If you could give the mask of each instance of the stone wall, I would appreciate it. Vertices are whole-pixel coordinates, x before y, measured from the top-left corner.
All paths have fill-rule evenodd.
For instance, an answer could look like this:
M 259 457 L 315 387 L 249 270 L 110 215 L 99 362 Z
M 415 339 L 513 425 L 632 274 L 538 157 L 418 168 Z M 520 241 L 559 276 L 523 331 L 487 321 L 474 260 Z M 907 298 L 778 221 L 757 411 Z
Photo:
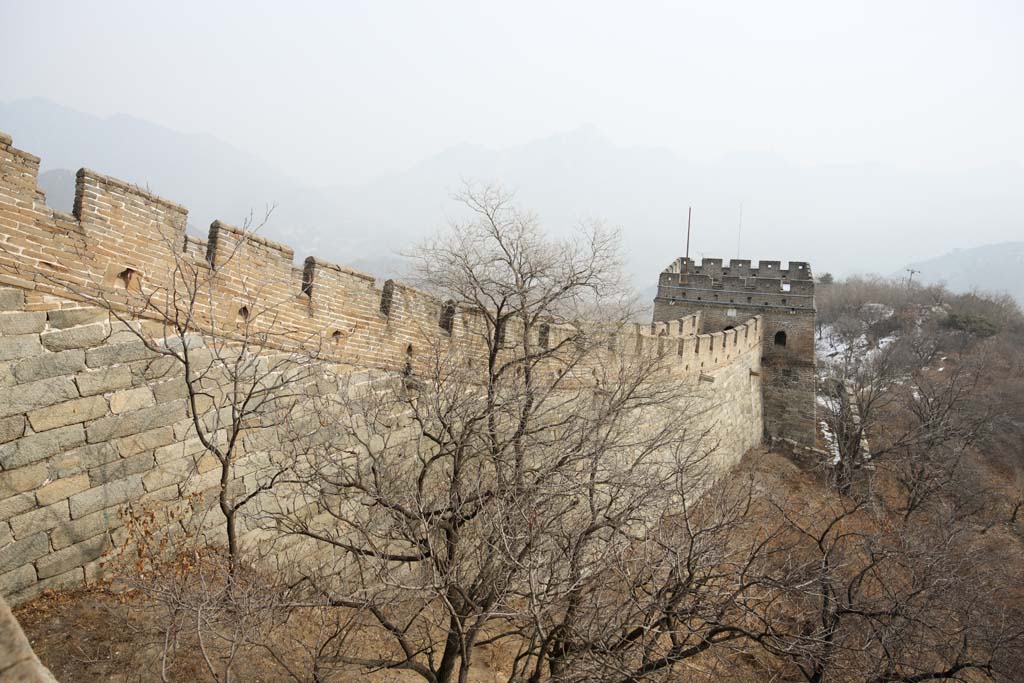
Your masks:
M 166 291 L 175 283 L 175 250 L 193 266 L 212 273 L 199 308 L 204 324 L 230 330 L 244 307 L 261 306 L 275 310 L 275 322 L 296 340 L 313 341 L 323 350 L 322 362 L 334 372 L 417 372 L 427 354 L 416 352 L 456 344 L 472 355 L 480 318 L 471 311 L 458 310 L 450 329 L 444 325 L 443 302 L 394 281 L 379 286 L 372 277 L 309 257 L 301 268 L 292 266 L 292 250 L 215 221 L 207 241 L 185 236 L 186 209 L 166 200 L 88 170 L 79 171 L 74 214 L 53 211 L 36 185 L 39 159 L 13 147 L 10 138 L 0 134 L 0 284 L 0 414 L 0 593 L 14 605 L 48 590 L 76 586 L 102 576 L 102 555 L 127 540 L 120 512 L 129 504 L 167 504 L 193 497 L 209 508 L 220 485 L 219 466 L 197 441 L 181 376 L 159 365 L 128 325 L 155 325 L 147 319 L 119 322 L 106 311 L 84 305 L 82 292 L 127 297 L 127 290 Z M 727 330 L 700 335 L 700 315 L 687 315 L 651 325 L 639 325 L 618 339 L 614 354 L 655 353 L 671 358 L 671 381 L 691 383 L 704 410 L 700 418 L 718 444 L 717 463 L 725 470 L 761 441 L 763 320 L 755 316 Z M 240 493 L 254 490 L 264 453 L 253 450 L 237 462 L 228 485 Z M 217 513 L 201 523 L 218 524 Z
M 732 259 L 725 265 L 722 259 L 706 258 L 699 264 L 686 259 L 677 259 L 661 273 L 653 317 L 655 321 L 672 320 L 694 313 L 701 315 L 700 331 L 705 333 L 730 328 L 756 314 L 764 321 L 762 357 L 766 437 L 790 439 L 812 447 L 816 441 L 816 360 L 814 343 L 815 323 L 814 284 L 809 263 L 791 261 L 785 269 L 779 261 L 761 261 L 755 265 L 749 260 Z

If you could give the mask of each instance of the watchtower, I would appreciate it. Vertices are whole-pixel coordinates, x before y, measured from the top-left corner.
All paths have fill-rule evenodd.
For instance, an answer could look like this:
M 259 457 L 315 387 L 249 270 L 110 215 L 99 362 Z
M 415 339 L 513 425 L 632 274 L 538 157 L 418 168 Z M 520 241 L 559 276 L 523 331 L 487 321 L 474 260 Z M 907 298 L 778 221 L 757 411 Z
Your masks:
M 733 259 L 725 266 L 722 259 L 704 258 L 699 265 L 690 259 L 679 258 L 661 273 L 654 308 L 654 322 L 672 321 L 692 312 L 701 312 L 701 333 L 730 329 L 755 315 L 762 315 L 764 327 L 762 356 L 764 419 L 766 436 L 789 438 L 806 445 L 814 445 L 816 434 L 815 316 L 814 287 L 810 265 L 805 262 L 790 262 L 785 270 L 780 261 L 762 261 L 755 265 L 749 260 Z

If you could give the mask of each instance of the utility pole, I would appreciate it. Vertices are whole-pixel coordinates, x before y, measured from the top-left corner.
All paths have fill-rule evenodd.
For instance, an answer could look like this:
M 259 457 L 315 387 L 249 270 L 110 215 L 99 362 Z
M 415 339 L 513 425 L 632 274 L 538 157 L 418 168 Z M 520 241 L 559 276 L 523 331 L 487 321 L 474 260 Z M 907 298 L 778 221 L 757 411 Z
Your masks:
M 907 284 L 908 288 L 912 285 L 913 275 L 922 273 L 921 271 L 910 268 L 905 269 L 909 274 L 908 280 Z

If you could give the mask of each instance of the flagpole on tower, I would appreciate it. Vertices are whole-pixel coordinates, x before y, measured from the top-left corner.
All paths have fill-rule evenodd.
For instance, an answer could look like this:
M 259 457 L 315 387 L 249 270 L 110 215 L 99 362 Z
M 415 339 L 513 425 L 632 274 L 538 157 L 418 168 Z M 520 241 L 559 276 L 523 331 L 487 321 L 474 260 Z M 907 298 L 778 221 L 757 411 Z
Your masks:
M 688 210 L 687 235 L 686 242 L 685 258 L 683 268 L 683 273 L 685 276 L 688 272 L 689 260 L 690 240 L 692 217 L 692 206 L 690 206 Z

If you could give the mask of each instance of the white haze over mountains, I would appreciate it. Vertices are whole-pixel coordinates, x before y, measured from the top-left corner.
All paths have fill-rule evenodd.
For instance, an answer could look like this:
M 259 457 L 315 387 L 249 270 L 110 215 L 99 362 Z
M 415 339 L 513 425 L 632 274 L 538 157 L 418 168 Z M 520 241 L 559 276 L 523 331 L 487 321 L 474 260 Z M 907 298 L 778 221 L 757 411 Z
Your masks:
M 535 210 L 548 230 L 565 235 L 581 220 L 598 219 L 621 228 L 635 285 L 646 290 L 656 281 L 658 271 L 684 250 L 687 206 L 695 207 L 691 256 L 737 257 L 750 259 L 809 260 L 817 273 L 892 272 L 951 250 L 994 243 L 1024 233 L 1024 167 L 1012 164 L 948 171 L 901 170 L 879 165 L 797 165 L 768 153 L 735 154 L 712 162 L 695 162 L 666 148 L 617 146 L 594 127 L 586 126 L 502 150 L 461 144 L 402 171 L 386 174 L 357 187 L 332 187 L 330 178 L 309 176 L 300 168 L 282 169 L 210 136 L 184 134 L 128 116 L 98 118 L 40 99 L 0 103 L 0 130 L 14 135 L 16 146 L 40 156 L 50 203 L 70 202 L 72 172 L 83 165 L 136 184 L 190 208 L 190 228 L 201 235 L 215 218 L 239 225 L 251 212 L 260 217 L 268 203 L 277 206 L 262 235 L 292 245 L 299 260 L 310 254 L 385 276 L 400 270 L 397 254 L 461 213 L 451 198 L 465 180 L 499 183 L 516 192 L 520 205 Z M 1006 279 L 986 277 L 1001 263 L 993 260 L 991 268 L 974 269 L 951 285 L 994 289 L 1013 282 L 1020 266 Z M 288 144 L 288 139 L 254 140 L 253 147 Z
M 965 292 L 977 289 L 992 292 L 1004 292 L 1012 295 L 1023 308 L 1024 305 L 1024 241 L 987 245 L 970 249 L 960 249 L 932 259 L 913 263 L 907 267 L 916 271 L 914 275 L 915 281 L 931 284 L 942 284 L 956 292 Z M 908 275 L 905 271 L 895 274 L 902 277 Z

